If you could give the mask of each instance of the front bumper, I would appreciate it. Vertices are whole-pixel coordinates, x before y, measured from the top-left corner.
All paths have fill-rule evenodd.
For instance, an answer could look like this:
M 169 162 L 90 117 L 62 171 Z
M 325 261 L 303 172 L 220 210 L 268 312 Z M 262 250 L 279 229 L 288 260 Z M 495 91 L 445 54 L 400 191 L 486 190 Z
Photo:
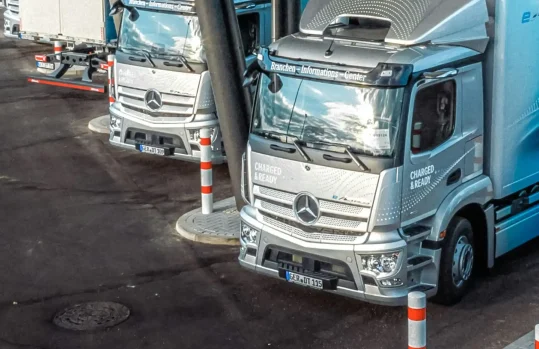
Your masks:
M 133 139 L 133 134 L 144 134 L 146 138 L 145 145 L 162 146 L 157 139 L 170 139 L 173 143 L 174 154 L 166 157 L 169 158 L 193 162 L 200 162 L 201 154 L 198 140 L 191 138 L 190 134 L 203 128 L 213 128 L 215 133 L 212 145 L 213 152 L 212 161 L 215 164 L 221 164 L 226 162 L 226 156 L 222 148 L 222 144 L 218 120 L 214 119 L 206 121 L 194 121 L 186 123 L 162 124 L 158 124 L 139 119 L 119 109 L 114 104 L 109 108 L 111 120 L 115 118 L 121 121 L 120 127 L 115 127 L 111 125 L 109 141 L 112 145 L 137 152 L 136 145 L 137 141 Z
M 245 206 L 241 213 L 242 224 L 247 224 L 259 231 L 256 244 L 247 243 L 241 239 L 241 247 L 239 259 L 240 265 L 255 272 L 283 280 L 280 276 L 277 264 L 268 260 L 268 256 L 276 250 L 288 252 L 292 251 L 294 255 L 304 256 L 320 262 L 334 264 L 348 268 L 348 275 L 347 280 L 339 280 L 335 290 L 326 291 L 376 304 L 399 306 L 407 304 L 408 292 L 420 290 L 431 296 L 436 293 L 435 281 L 431 280 L 432 284 L 426 285 L 424 275 L 437 275 L 436 262 L 426 266 L 421 270 L 411 271 L 406 262 L 410 252 L 408 244 L 396 233 L 372 233 L 366 243 L 347 245 L 308 242 L 263 224 L 256 219 L 257 211 L 253 207 Z M 399 251 L 402 257 L 394 273 L 390 276 L 379 279 L 373 274 L 363 270 L 361 266 L 361 255 L 389 253 Z M 382 287 L 381 280 L 397 278 L 403 281 L 402 286 Z M 435 255 L 432 260 L 439 260 L 439 255 Z M 367 243 L 371 240 L 377 243 Z
M 6 38 L 10 38 L 14 39 L 18 38 L 19 33 L 20 29 L 20 20 L 19 16 L 15 15 L 10 11 L 8 10 L 4 12 L 4 35 Z

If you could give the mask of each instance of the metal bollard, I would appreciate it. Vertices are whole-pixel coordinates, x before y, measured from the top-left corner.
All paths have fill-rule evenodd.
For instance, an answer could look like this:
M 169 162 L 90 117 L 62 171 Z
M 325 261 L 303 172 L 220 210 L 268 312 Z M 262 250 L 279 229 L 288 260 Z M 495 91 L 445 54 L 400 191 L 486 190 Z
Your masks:
M 107 57 L 107 65 L 108 77 L 109 97 L 109 105 L 111 105 L 115 102 L 114 79 L 113 72 L 115 56 L 116 55 L 110 54 Z
M 534 340 L 535 338 L 534 343 L 535 343 L 534 347 L 535 349 L 539 349 L 539 325 L 536 325 L 535 328 L 535 335 Z
M 63 45 L 62 42 L 58 41 L 54 41 L 54 52 L 56 55 L 56 60 L 61 61 L 61 57 L 60 53 L 61 53 L 63 49 Z
M 412 292 L 408 294 L 408 349 L 426 349 L 426 336 L 427 332 L 426 325 L 426 295 L 421 292 Z
M 205 128 L 200 131 L 201 160 L 201 190 L 202 212 L 204 215 L 213 213 L 213 192 L 212 187 L 213 183 L 212 164 L 211 130 Z

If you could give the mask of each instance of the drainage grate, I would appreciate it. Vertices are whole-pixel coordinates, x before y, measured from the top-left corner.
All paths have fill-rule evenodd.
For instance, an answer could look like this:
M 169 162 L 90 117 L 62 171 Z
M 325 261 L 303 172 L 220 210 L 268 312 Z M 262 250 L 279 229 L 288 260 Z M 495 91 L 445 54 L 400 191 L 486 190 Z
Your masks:
M 105 329 L 119 324 L 127 319 L 130 314 L 130 310 L 125 306 L 121 304 L 112 302 L 87 302 L 69 307 L 57 313 L 53 319 L 53 323 L 58 326 L 66 329 L 78 331 L 87 331 Z

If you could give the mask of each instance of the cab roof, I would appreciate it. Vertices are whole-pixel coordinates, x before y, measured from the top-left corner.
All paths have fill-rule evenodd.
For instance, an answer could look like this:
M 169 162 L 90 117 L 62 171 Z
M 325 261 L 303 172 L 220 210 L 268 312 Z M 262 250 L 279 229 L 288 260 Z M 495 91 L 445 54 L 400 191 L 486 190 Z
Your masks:
M 376 19 L 388 22 L 390 26 L 386 36 L 382 40 L 388 43 L 410 46 L 429 42 L 454 44 L 470 42 L 482 51 L 486 48 L 488 41 L 485 25 L 489 20 L 486 0 L 344 0 L 310 0 L 301 19 L 300 29 L 303 34 L 320 36 L 324 35 L 329 26 L 337 22 L 342 18 L 355 18 Z

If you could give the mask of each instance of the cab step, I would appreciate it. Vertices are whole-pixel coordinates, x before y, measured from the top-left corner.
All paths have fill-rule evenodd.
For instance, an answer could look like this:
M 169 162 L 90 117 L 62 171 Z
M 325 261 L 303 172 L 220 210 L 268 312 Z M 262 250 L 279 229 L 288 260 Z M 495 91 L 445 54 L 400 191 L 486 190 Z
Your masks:
M 433 263 L 433 258 L 429 256 L 418 255 L 408 259 L 407 271 L 410 272 L 424 267 L 432 263 Z
M 426 238 L 430 233 L 431 232 L 431 228 L 427 226 L 417 225 L 418 226 L 413 226 L 405 229 L 405 231 L 403 235 L 405 240 L 407 243 L 418 240 Z

